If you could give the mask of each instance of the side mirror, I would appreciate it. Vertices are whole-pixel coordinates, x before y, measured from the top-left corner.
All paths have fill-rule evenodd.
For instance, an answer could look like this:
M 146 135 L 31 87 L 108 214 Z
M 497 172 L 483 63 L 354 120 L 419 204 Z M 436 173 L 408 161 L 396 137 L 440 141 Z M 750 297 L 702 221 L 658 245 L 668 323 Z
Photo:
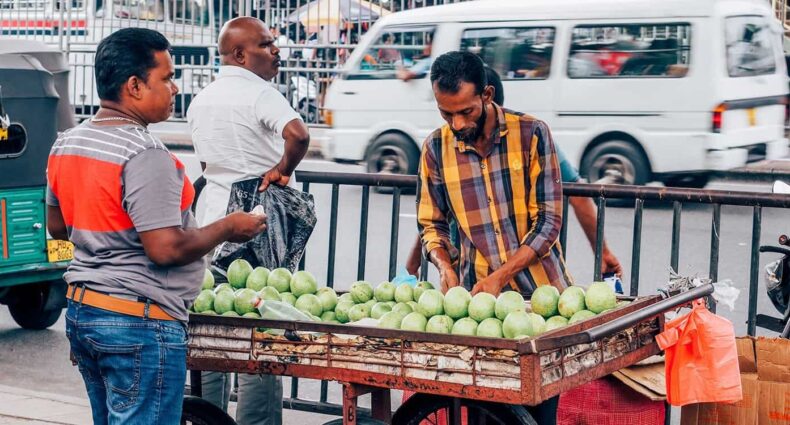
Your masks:
M 790 185 L 781 181 L 775 181 L 772 188 L 772 193 L 777 194 L 790 194 Z
M 20 124 L 16 123 L 12 123 L 6 129 L 0 128 L 0 159 L 11 158 L 21 156 L 25 151 L 27 144 L 27 136 L 25 128 Z

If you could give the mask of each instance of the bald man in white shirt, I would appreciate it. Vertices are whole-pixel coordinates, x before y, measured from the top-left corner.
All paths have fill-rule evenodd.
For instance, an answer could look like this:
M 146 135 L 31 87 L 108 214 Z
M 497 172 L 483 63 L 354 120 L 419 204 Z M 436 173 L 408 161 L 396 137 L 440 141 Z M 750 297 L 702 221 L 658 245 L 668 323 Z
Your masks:
M 269 81 L 278 74 L 280 63 L 279 51 L 273 36 L 261 20 L 249 17 L 240 17 L 227 22 L 219 35 L 219 52 L 223 61 L 217 79 L 201 91 L 192 101 L 187 114 L 195 150 L 203 168 L 206 185 L 197 204 L 197 220 L 204 226 L 225 216 L 232 182 L 263 176 L 261 191 L 272 184 L 293 186 L 295 182 L 291 175 L 308 150 L 309 134 L 306 125 L 282 95 Z M 279 377 L 264 375 L 240 375 L 236 420 L 241 425 L 280 425 L 282 421 L 282 384 Z M 230 391 L 228 375 L 219 373 L 203 373 L 204 398 L 226 410 Z

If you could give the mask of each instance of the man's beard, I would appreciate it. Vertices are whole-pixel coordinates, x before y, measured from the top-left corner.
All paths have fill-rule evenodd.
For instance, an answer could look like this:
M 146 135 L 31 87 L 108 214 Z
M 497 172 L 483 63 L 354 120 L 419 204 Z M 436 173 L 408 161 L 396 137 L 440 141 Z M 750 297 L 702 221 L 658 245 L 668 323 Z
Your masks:
M 482 111 L 480 116 L 476 122 L 473 128 L 469 128 L 458 131 L 453 130 L 453 133 L 456 139 L 457 140 L 467 144 L 473 144 L 480 136 L 483 131 L 487 117 L 487 112 L 485 102 L 482 105 Z

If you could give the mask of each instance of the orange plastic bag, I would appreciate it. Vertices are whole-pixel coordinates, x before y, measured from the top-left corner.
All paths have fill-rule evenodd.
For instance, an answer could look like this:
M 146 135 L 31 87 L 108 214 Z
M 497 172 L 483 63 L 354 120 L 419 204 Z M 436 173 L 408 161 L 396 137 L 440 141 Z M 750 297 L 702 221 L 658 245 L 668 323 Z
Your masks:
M 705 402 L 736 402 L 742 399 L 741 381 L 733 326 L 730 321 L 709 311 L 701 298 L 694 302 L 690 312 L 667 323 L 664 331 L 656 337 L 657 343 L 666 353 L 666 381 L 668 402 L 675 406 Z

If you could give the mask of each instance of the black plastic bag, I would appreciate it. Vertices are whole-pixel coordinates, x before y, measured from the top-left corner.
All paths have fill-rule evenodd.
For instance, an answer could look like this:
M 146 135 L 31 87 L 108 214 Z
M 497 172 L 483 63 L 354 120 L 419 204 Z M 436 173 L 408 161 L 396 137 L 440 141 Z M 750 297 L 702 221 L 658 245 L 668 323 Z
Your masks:
M 295 272 L 303 255 L 309 238 L 317 221 L 312 195 L 289 187 L 271 185 L 263 192 L 257 191 L 262 179 L 258 178 L 233 183 L 227 210 L 227 214 L 238 211 L 250 212 L 258 205 L 262 205 L 267 216 L 267 230 L 246 243 L 225 242 L 216 250 L 212 260 L 213 267 L 226 271 L 231 262 L 239 258 L 247 260 L 254 268 L 260 266 L 272 269 L 283 267 Z

